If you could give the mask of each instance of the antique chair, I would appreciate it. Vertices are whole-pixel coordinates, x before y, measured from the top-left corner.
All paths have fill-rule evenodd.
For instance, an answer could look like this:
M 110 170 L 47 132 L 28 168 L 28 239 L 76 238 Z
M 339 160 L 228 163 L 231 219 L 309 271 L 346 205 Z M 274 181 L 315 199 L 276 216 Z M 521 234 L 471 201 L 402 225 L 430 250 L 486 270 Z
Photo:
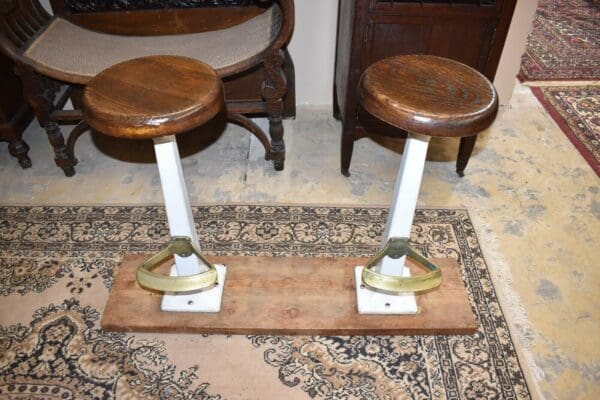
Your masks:
M 0 49 L 15 61 L 15 68 L 23 83 L 24 96 L 32 107 L 40 125 L 45 128 L 55 153 L 55 161 L 67 176 L 73 176 L 75 163 L 74 148 L 77 138 L 89 128 L 83 120 L 78 106 L 82 89 L 93 76 L 111 65 L 137 57 L 162 54 L 185 56 L 203 61 L 216 70 L 221 79 L 234 76 L 261 65 L 265 68 L 261 91 L 263 100 L 259 102 L 243 103 L 226 100 L 225 114 L 229 120 L 246 128 L 259 139 L 266 151 L 265 159 L 273 160 L 276 170 L 283 170 L 285 154 L 282 119 L 283 99 L 287 89 L 286 78 L 282 68 L 285 58 L 283 49 L 292 34 L 294 19 L 294 0 L 259 0 L 229 1 L 237 6 L 220 10 L 221 15 L 231 9 L 232 18 L 221 18 L 221 23 L 212 30 L 192 33 L 175 28 L 168 31 L 157 31 L 153 25 L 145 35 L 132 36 L 100 32 L 80 26 L 58 15 L 50 16 L 37 0 L 0 0 Z M 270 138 L 245 115 L 268 114 Z M 77 124 L 65 141 L 59 127 L 61 123 Z M 202 6 L 215 4 L 214 1 L 199 0 L 185 3 Z M 76 110 L 62 109 L 71 96 Z

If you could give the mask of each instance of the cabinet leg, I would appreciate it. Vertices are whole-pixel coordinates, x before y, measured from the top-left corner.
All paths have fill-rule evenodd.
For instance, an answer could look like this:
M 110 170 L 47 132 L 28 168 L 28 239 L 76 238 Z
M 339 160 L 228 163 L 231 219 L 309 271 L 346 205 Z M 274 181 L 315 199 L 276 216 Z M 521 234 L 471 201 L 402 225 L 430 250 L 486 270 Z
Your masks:
M 335 119 L 340 120 L 341 120 L 341 116 L 338 99 L 337 96 L 337 88 L 334 82 L 333 95 L 333 115 Z
M 464 172 L 473 150 L 477 139 L 477 135 L 461 138 L 459 147 L 457 160 L 456 165 L 456 172 L 460 177 L 464 177 Z
M 353 150 L 354 144 L 355 139 L 352 131 L 349 132 L 345 131 L 342 133 L 341 150 L 341 172 L 344 176 L 348 177 L 350 176 L 349 169 L 352 157 Z

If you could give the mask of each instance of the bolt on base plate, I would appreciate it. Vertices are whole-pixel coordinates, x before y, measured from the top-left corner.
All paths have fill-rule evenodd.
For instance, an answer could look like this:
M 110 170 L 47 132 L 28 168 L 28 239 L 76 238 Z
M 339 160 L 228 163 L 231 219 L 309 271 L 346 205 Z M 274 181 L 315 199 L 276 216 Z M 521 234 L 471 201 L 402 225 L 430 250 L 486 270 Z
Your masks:
M 414 293 L 405 293 L 397 295 L 387 294 L 372 290 L 365 286 L 362 281 L 362 276 L 363 266 L 356 266 L 355 271 L 356 298 L 359 314 L 379 314 L 402 315 L 413 315 L 419 313 L 419 309 L 416 303 L 416 299 Z M 409 277 L 410 273 L 409 268 L 403 268 L 403 277 Z
M 225 282 L 226 272 L 226 266 L 219 264 L 215 264 L 218 277 L 217 284 L 212 288 L 196 292 L 176 294 L 170 293 L 165 293 L 161 305 L 161 311 L 180 312 L 219 312 L 221 308 L 221 301 Z M 174 264 L 171 269 L 170 276 L 177 276 L 177 270 Z

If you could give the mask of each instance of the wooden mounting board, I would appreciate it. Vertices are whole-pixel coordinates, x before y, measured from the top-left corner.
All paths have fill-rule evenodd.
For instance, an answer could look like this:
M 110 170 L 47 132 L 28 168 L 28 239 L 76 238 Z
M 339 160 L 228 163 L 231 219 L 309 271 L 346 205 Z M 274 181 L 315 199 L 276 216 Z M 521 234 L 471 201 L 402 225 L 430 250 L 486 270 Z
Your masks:
M 366 264 L 367 258 L 250 257 L 232 256 L 210 257 L 211 262 L 227 265 L 227 275 L 220 313 L 183 313 L 163 312 L 159 309 L 163 294 L 142 289 L 136 282 L 135 271 L 148 255 L 126 255 L 118 268 L 110 296 L 106 305 L 101 323 L 103 329 L 113 331 L 244 334 L 311 335 L 397 335 L 420 334 L 471 334 L 476 331 L 477 322 L 470 305 L 457 263 L 451 259 L 432 259 L 442 269 L 443 283 L 438 289 L 417 296 L 417 303 L 421 309 L 420 314 L 407 316 L 381 315 L 362 315 L 357 312 L 355 296 L 354 267 Z M 157 267 L 157 272 L 167 273 L 169 265 Z

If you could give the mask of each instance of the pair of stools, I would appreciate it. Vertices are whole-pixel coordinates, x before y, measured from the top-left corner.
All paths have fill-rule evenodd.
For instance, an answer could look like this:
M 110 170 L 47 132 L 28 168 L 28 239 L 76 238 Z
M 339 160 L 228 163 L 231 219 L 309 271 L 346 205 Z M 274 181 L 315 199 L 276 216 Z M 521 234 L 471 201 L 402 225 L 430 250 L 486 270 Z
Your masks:
M 137 270 L 136 277 L 142 287 L 167 293 L 162 300 L 162 311 L 192 311 L 215 312 L 220 310 L 226 271 L 223 265 L 214 265 L 201 255 L 177 146 L 175 135 L 198 127 L 216 116 L 223 108 L 223 89 L 219 76 L 207 65 L 189 58 L 170 56 L 154 56 L 128 61 L 111 67 L 94 77 L 86 87 L 83 99 L 83 113 L 90 126 L 102 133 L 120 138 L 153 139 L 172 241 L 165 250 L 145 261 Z M 415 314 L 419 311 L 413 293 L 435 289 L 442 281 L 442 273 L 438 267 L 412 250 L 408 244 L 430 137 L 457 137 L 473 135 L 487 128 L 495 118 L 498 105 L 496 92 L 488 80 L 472 68 L 448 59 L 423 55 L 394 56 L 376 63 L 365 71 L 360 84 L 359 97 L 364 108 L 376 117 L 409 133 L 405 146 L 381 249 L 366 265 L 355 269 L 356 300 L 359 314 Z M 154 273 L 153 268 L 174 255 L 175 263 L 170 276 Z M 412 276 L 404 266 L 406 256 L 429 270 L 424 274 Z

